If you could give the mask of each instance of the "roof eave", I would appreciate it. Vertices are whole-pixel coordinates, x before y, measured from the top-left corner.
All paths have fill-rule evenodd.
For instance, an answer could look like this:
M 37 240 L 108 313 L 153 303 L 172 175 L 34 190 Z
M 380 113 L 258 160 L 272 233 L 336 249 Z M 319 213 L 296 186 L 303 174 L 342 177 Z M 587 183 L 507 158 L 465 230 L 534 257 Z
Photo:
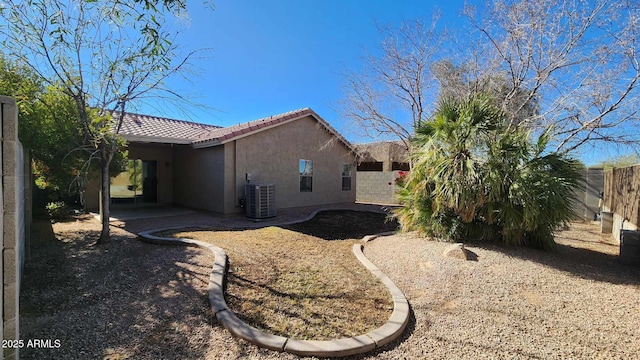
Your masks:
M 159 137 L 153 136 L 146 136 L 123 134 L 119 135 L 128 142 L 149 143 L 157 143 L 180 144 L 187 144 L 185 145 L 191 144 L 192 141 L 190 139 L 178 138 Z
M 190 142 L 192 148 L 197 149 L 212 147 L 224 144 L 217 139 L 210 139 L 212 140 L 208 140 L 197 142 Z

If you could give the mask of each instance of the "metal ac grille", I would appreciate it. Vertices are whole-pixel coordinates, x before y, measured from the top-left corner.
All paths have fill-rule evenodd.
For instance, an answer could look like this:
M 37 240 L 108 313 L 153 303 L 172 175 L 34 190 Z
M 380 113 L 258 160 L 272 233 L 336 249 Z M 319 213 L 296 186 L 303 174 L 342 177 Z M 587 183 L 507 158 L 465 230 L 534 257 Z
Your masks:
M 246 209 L 246 216 L 255 219 L 262 219 L 276 216 L 275 205 L 275 184 L 246 184 L 245 187 Z
M 640 231 L 626 230 L 620 230 L 620 249 L 619 258 L 622 263 L 634 265 L 640 265 Z

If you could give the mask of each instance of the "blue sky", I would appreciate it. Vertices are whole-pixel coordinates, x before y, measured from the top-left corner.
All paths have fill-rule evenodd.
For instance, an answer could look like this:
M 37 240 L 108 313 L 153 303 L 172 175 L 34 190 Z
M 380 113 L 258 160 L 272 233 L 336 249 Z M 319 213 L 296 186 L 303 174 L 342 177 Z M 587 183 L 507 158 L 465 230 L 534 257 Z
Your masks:
M 388 0 L 281 0 L 271 1 L 249 0 L 214 0 L 215 9 L 200 2 L 189 2 L 190 25 L 182 29 L 177 41 L 184 51 L 205 49 L 193 63 L 199 72 L 190 76 L 191 82 L 174 79 L 167 83 L 171 89 L 206 107 L 198 107 L 186 104 L 180 110 L 169 106 L 145 106 L 137 111 L 156 115 L 226 126 L 306 107 L 313 109 L 353 143 L 373 141 L 357 137 L 350 129 L 350 124 L 341 118 L 337 108 L 342 95 L 341 90 L 343 75 L 346 70 L 359 70 L 362 66 L 361 57 L 369 50 L 375 50 L 382 39 L 375 24 L 398 25 L 403 21 L 419 18 L 429 22 L 435 12 L 441 12 L 440 24 L 449 27 L 459 27 L 463 21 L 461 14 L 465 0 L 456 0 L 444 2 Z M 580 157 L 585 163 L 591 164 L 608 157 L 616 156 L 618 152 L 608 153 L 584 149 Z
M 396 1 L 279 0 L 275 1 L 215 0 L 215 11 L 197 2 L 190 2 L 190 25 L 183 30 L 178 40 L 183 50 L 208 49 L 193 64 L 199 68 L 199 74 L 192 76 L 192 84 L 173 80 L 169 84 L 171 88 L 213 109 L 199 109 L 185 104 L 186 113 L 166 107 L 141 109 L 154 114 L 203 122 L 224 126 L 244 122 L 309 106 L 351 141 L 361 142 L 353 137 L 335 109 L 341 96 L 342 75 L 347 69 L 354 70 L 362 66 L 360 60 L 366 49 L 374 50 L 382 39 L 375 24 L 395 24 L 418 17 L 430 19 L 435 11 L 441 9 L 445 21 L 455 21 L 465 1 L 450 1 L 443 5 L 436 5 L 430 2 Z

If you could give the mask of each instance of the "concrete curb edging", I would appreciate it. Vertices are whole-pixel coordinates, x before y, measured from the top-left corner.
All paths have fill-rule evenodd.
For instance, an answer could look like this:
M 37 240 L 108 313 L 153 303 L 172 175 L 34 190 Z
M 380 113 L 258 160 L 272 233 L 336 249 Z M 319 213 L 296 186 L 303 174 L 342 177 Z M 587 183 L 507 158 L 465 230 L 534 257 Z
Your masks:
M 163 229 L 144 231 L 138 234 L 139 239 L 148 243 L 162 245 L 177 245 L 202 247 L 212 252 L 215 258 L 210 277 L 208 289 L 210 306 L 218 321 L 233 335 L 246 340 L 255 345 L 269 349 L 304 356 L 331 357 L 340 357 L 365 353 L 384 346 L 398 338 L 405 330 L 409 320 L 410 309 L 408 301 L 401 291 L 385 274 L 366 258 L 363 252 L 364 244 L 357 244 L 353 245 L 353 251 L 358 260 L 382 282 L 388 289 L 393 299 L 394 309 L 388 321 L 382 326 L 368 333 L 358 336 L 324 341 L 304 340 L 297 340 L 266 333 L 245 323 L 229 310 L 224 298 L 226 274 L 228 264 L 228 260 L 224 250 L 209 243 L 190 239 L 170 238 L 159 237 L 151 234 L 162 231 L 175 230 L 180 228 L 167 228 Z M 367 236 L 362 240 L 366 243 L 381 235 Z

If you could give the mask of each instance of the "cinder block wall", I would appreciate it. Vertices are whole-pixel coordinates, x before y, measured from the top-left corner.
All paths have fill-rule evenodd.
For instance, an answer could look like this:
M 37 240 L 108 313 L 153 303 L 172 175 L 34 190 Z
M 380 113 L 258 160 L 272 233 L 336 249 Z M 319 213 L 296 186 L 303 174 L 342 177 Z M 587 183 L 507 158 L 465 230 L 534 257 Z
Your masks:
M 356 201 L 361 202 L 383 204 L 399 204 L 395 193 L 397 189 L 395 181 L 398 176 L 398 171 L 384 171 L 380 172 L 372 171 L 361 171 L 357 173 Z M 599 194 L 604 188 L 604 172 L 602 168 L 589 168 L 582 171 L 585 182 L 585 188 L 575 192 L 575 196 L 576 200 L 575 207 L 577 213 L 583 220 L 588 221 L 593 219 L 594 214 L 598 212 Z
M 357 172 L 356 183 L 356 201 L 360 202 L 393 205 L 398 204 L 395 194 L 396 188 L 395 182 L 397 171 L 385 171 L 381 172 L 363 171 Z
M 19 339 L 19 302 L 20 282 L 25 256 L 25 233 L 28 225 L 25 214 L 30 208 L 25 205 L 29 197 L 29 192 L 24 190 L 29 178 L 29 171 L 25 171 L 25 158 L 23 148 L 18 138 L 18 120 L 16 103 L 12 98 L 0 96 L 0 117 L 2 121 L 2 133 L 0 150 L 2 162 L 2 176 L 1 193 L 3 206 L 0 215 L 1 219 L 0 224 L 2 235 L 2 263 L 3 275 L 2 312 L 2 330 L 0 334 L 3 340 Z M 2 350 L 2 358 L 7 359 L 18 359 L 18 349 L 7 348 Z

